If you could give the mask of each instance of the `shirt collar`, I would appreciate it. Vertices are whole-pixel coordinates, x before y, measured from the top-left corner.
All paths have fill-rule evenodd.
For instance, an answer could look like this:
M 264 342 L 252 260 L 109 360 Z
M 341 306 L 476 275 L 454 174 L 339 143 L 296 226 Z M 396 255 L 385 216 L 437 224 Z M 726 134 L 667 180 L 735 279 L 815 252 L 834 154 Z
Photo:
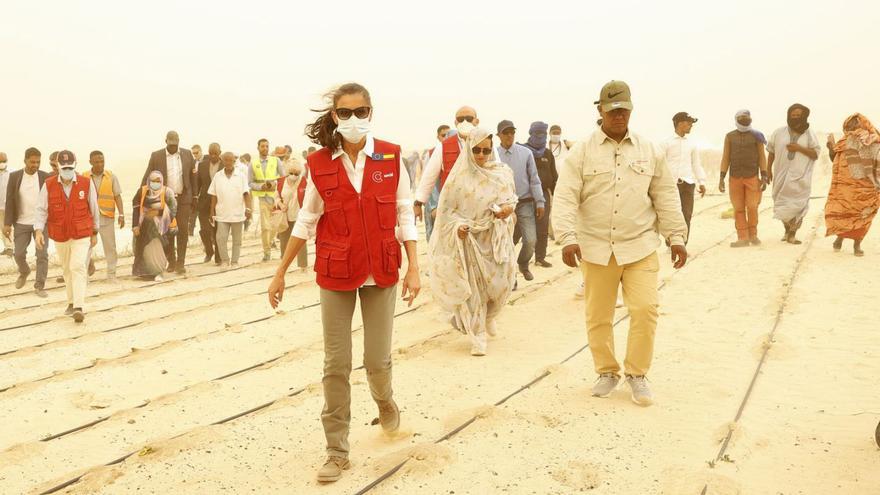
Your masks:
M 180 155 L 180 151 L 178 147 L 178 151 L 174 154 L 169 153 L 167 149 L 168 148 L 165 148 L 166 154 L 166 158 L 174 156 L 178 156 Z
M 596 131 L 600 139 L 599 145 L 606 141 L 610 141 L 616 144 L 618 143 L 613 139 L 608 136 L 601 127 Z M 629 128 L 623 139 L 620 143 L 621 144 L 629 140 L 631 144 L 635 144 L 634 136 L 631 134 Z
M 368 157 L 373 155 L 374 149 L 374 139 L 371 134 L 367 134 L 366 141 L 364 147 L 360 150 L 359 155 L 363 154 Z M 340 157 L 345 153 L 342 147 L 338 147 L 334 152 L 331 157 L 334 160 Z

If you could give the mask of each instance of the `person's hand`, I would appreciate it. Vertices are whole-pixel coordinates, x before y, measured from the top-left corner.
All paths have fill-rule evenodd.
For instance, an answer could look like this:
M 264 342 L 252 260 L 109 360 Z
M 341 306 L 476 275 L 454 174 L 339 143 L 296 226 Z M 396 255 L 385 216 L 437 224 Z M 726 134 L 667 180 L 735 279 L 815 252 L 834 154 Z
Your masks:
M 801 147 L 796 143 L 790 143 L 786 145 L 787 151 L 791 152 L 795 152 L 800 151 Z
M 12 227 L 11 225 L 7 225 L 9 226 L 4 225 L 3 230 L 3 235 L 8 238 L 10 238 L 11 237 Z
M 682 245 L 672 245 L 670 249 L 671 249 L 671 257 L 674 269 L 680 269 L 685 265 L 688 255 L 686 248 Z
M 769 182 L 770 181 L 769 176 L 767 173 L 762 171 L 761 174 L 761 185 L 760 189 L 762 192 L 765 191 Z
M 718 188 L 721 193 L 727 192 L 726 191 L 726 187 L 725 183 L 724 178 L 720 178 Z
M 138 226 L 134 226 L 132 230 L 133 230 L 134 237 L 135 236 L 139 236 L 140 232 L 140 227 Z
M 563 261 L 567 266 L 577 268 L 581 262 L 582 258 L 580 247 L 578 244 L 572 244 L 564 247 L 563 250 Z
M 460 226 L 457 231 L 459 239 L 465 239 L 467 236 L 470 230 L 468 226 Z
M 536 219 L 540 219 L 539 220 L 543 218 L 545 212 L 545 208 L 543 207 L 537 207 L 536 210 Z
M 436 208 L 432 210 L 431 211 L 430 213 L 432 220 L 436 219 L 437 214 L 437 210 Z
M 250 220 L 252 217 L 252 211 L 248 209 L 247 209 L 245 213 L 245 216 L 247 220 Z
M 836 142 L 835 138 L 833 134 L 829 133 L 827 137 L 827 145 L 828 147 L 832 147 L 834 146 Z
M 701 198 L 706 196 L 705 195 L 707 190 L 705 185 L 700 185 L 698 189 Z
M 120 215 L 118 218 L 118 227 L 119 229 L 123 229 L 125 226 L 125 219 L 123 215 Z
M 34 237 L 36 245 L 37 250 L 43 250 L 45 246 L 45 239 L 42 231 L 37 229 L 34 233 Z
M 216 227 L 216 221 L 213 215 L 208 219 L 211 227 Z
M 415 299 L 418 295 L 420 291 L 420 281 L 418 269 L 410 266 L 403 280 L 401 296 L 403 300 L 408 301 L 408 307 L 411 307 Z
M 415 217 L 417 221 L 422 220 L 423 216 L 423 208 L 421 204 L 414 204 L 413 208 Z
M 97 234 L 92 234 L 90 238 L 90 247 L 93 248 L 97 245 Z
M 506 205 L 498 212 L 494 213 L 495 218 L 503 220 L 507 218 L 514 212 L 514 208 L 510 205 Z
M 268 289 L 268 294 L 269 302 L 272 308 L 276 309 L 282 300 L 285 287 L 285 281 L 283 275 L 276 275 L 273 278 Z

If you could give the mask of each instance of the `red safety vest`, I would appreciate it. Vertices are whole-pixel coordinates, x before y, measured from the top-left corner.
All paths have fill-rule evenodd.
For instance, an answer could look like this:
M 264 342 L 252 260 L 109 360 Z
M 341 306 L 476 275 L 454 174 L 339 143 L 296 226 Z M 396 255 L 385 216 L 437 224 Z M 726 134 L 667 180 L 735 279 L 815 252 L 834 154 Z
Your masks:
M 45 184 L 48 195 L 48 217 L 46 225 L 48 237 L 57 242 L 63 242 L 73 239 L 79 239 L 90 237 L 94 230 L 94 222 L 89 205 L 89 200 L 91 181 L 77 173 L 76 180 L 72 185 L 69 199 L 65 195 L 58 176 L 52 176 L 46 179 Z
M 374 153 L 366 159 L 360 195 L 356 191 L 347 176 L 341 157 L 333 160 L 329 149 L 323 148 L 307 157 L 310 178 L 324 201 L 324 212 L 317 224 L 315 269 L 319 286 L 327 290 L 348 291 L 358 289 L 371 274 L 380 288 L 391 287 L 398 282 L 401 263 L 401 246 L 396 237 L 397 213 L 396 197 L 400 171 L 400 146 L 375 139 Z
M 442 190 L 446 180 L 460 154 L 461 150 L 459 144 L 458 136 L 452 136 L 442 140 L 442 166 L 440 176 L 440 190 Z

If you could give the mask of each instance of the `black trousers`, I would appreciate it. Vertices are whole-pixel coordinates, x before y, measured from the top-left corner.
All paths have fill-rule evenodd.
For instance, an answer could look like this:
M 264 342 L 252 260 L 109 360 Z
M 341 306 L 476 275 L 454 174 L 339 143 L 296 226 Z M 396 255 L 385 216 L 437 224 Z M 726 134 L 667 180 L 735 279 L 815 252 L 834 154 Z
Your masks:
M 215 261 L 220 261 L 219 252 L 216 235 L 216 228 L 210 224 L 210 205 L 206 205 L 199 208 L 198 219 L 200 226 L 199 234 L 203 244 L 206 256 L 209 257 L 213 256 Z
M 550 215 L 552 207 L 552 196 L 549 190 L 545 190 L 543 191 L 545 202 L 545 209 L 543 217 L 541 219 L 537 219 L 536 223 L 537 237 L 535 251 L 535 257 L 536 261 L 544 261 L 546 256 L 548 244 L 550 219 Z
M 169 237 L 169 242 L 165 252 L 171 267 L 176 268 L 184 267 L 189 234 L 188 229 L 192 206 L 190 203 L 182 204 L 178 202 L 176 219 L 178 230 L 176 236 Z
M 691 220 L 693 212 L 695 191 L 696 185 L 687 183 L 680 180 L 677 185 L 679 192 L 682 211 L 688 230 L 688 234 L 687 239 L 689 240 L 691 236 Z

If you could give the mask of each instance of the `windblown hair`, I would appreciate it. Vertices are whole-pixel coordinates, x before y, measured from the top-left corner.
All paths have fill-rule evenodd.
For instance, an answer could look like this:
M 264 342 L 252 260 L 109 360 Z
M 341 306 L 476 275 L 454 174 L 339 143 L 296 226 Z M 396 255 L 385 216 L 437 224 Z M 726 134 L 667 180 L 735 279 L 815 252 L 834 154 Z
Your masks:
M 355 94 L 361 94 L 366 100 L 368 105 L 372 106 L 370 95 L 367 89 L 363 86 L 357 83 L 346 83 L 326 93 L 323 97 L 327 104 L 325 108 L 311 110 L 320 114 L 316 120 L 305 127 L 305 135 L 313 142 L 327 148 L 334 150 L 341 147 L 342 141 L 341 136 L 336 131 L 337 125 L 333 120 L 332 113 L 339 99 L 343 96 Z

